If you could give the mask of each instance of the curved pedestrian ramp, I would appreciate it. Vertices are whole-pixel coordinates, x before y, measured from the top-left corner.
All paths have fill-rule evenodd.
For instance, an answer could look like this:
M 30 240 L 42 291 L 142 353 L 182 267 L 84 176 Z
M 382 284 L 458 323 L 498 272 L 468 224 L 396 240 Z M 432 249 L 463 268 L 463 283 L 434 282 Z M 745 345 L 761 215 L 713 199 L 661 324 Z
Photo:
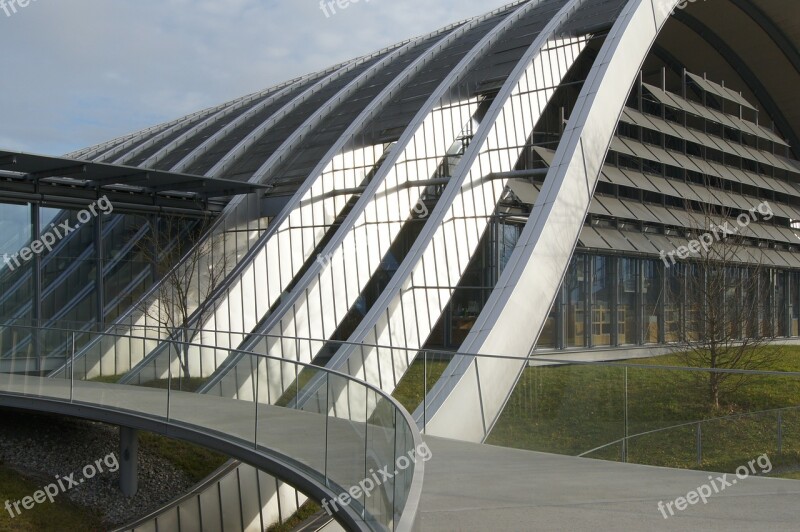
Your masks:
M 389 396 L 361 381 L 340 373 L 264 355 L 247 354 L 253 357 L 254 372 L 247 386 L 252 392 L 245 400 L 194 393 L 204 379 L 188 377 L 182 373 L 188 367 L 178 354 L 164 368 L 165 374 L 142 385 L 120 384 L 79 379 L 69 360 L 58 379 L 26 374 L 0 373 L 0 406 L 68 415 L 157 433 L 212 448 L 251 465 L 293 486 L 317 501 L 345 500 L 346 504 L 328 504 L 336 519 L 346 528 L 356 530 L 411 530 L 414 526 L 421 493 L 424 461 L 413 459 L 422 442 L 420 434 L 408 413 Z M 271 405 L 252 399 L 265 396 L 264 390 L 278 381 L 301 381 L 322 375 L 325 385 L 315 391 L 315 401 L 304 401 L 300 407 L 293 394 L 302 387 L 297 384 Z M 336 400 L 343 392 L 348 395 L 351 408 L 336 407 Z M 191 523 L 181 522 L 183 530 L 191 530 Z M 378 475 L 382 471 L 394 472 L 390 476 Z M 364 408 L 352 408 L 359 402 Z

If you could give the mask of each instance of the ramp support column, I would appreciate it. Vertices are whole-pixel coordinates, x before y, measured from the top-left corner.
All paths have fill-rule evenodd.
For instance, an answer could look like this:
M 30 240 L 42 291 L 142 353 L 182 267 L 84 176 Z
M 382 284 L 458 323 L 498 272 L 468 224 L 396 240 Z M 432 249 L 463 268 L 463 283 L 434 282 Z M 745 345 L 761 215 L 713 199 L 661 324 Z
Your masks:
M 125 427 L 120 427 L 120 489 L 125 496 L 130 497 L 135 496 L 138 490 L 138 431 Z

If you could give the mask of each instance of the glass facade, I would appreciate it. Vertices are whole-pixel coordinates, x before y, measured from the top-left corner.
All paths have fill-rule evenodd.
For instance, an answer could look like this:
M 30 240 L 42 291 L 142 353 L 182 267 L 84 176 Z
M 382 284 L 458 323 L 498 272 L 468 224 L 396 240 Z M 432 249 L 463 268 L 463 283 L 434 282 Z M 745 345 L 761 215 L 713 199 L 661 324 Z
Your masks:
M 12 257 L 22 248 L 29 244 L 32 238 L 33 228 L 32 209 L 30 204 L 0 204 L 0 253 L 5 261 L 0 266 L 0 315 L 6 317 L 17 315 L 22 319 L 31 319 L 30 303 L 33 296 L 32 263 L 15 264 Z M 23 308 L 28 305 L 27 309 Z
M 613 259 L 603 256 L 592 256 L 591 261 L 592 268 L 591 285 L 591 303 L 592 307 L 591 318 L 591 346 L 611 346 L 613 341 L 612 326 L 613 320 L 612 314 L 614 305 Z
M 614 255 L 575 253 L 556 301 L 547 319 L 536 348 L 540 352 L 554 349 L 595 348 L 674 343 L 684 334 L 691 338 L 703 324 L 703 309 L 697 298 L 686 295 L 687 279 L 701 274 L 696 264 L 680 264 L 666 268 L 662 261 Z M 764 269 L 757 272 L 744 268 L 732 268 L 726 275 L 729 281 L 719 295 L 720 305 L 730 315 L 721 320 L 728 327 L 739 327 L 730 334 L 740 339 L 745 328 L 753 335 L 788 337 L 798 336 L 800 296 L 800 272 L 780 269 Z M 589 322 L 587 302 L 591 306 Z M 751 276 L 758 276 L 757 280 L 749 281 Z
M 629 345 L 638 343 L 637 338 L 638 323 L 636 310 L 638 296 L 639 260 L 628 258 L 620 258 L 616 260 L 618 273 L 616 289 L 617 293 L 617 306 L 615 314 L 617 329 L 617 345 Z
M 0 255 L 3 259 L 0 269 L 0 319 L 3 323 L 21 325 L 37 325 L 48 328 L 66 327 L 86 331 L 102 329 L 131 307 L 153 282 L 154 267 L 146 258 L 143 247 L 148 241 L 153 227 L 159 227 L 158 217 L 112 212 L 89 217 L 85 209 L 55 209 L 34 204 L 18 204 L 0 203 L 0 225 L 3 236 L 0 240 Z M 65 337 L 54 331 L 51 338 L 45 333 L 35 336 L 26 336 L 18 329 L 11 333 L 3 332 L 0 336 L 0 353 L 4 356 L 11 354 L 46 357 L 51 353 L 65 353 Z M 189 229 L 193 221 L 181 219 L 181 226 Z M 174 242 L 169 237 L 164 242 Z

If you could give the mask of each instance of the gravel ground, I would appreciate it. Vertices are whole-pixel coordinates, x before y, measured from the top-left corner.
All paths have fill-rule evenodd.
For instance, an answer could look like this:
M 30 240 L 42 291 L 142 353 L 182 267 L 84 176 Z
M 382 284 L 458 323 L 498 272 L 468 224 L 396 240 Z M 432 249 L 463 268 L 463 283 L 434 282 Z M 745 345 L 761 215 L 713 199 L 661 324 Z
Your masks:
M 102 424 L 60 417 L 6 411 L 0 409 L 0 463 L 18 471 L 43 487 L 52 482 L 56 475 L 64 476 L 73 473 L 76 481 L 83 477 L 82 468 L 114 453 L 119 458 L 118 428 Z M 119 470 L 114 473 L 106 471 L 59 496 L 68 498 L 76 504 L 94 509 L 109 527 L 120 526 L 155 510 L 178 495 L 189 491 L 193 485 L 186 475 L 161 457 L 139 447 L 139 490 L 135 497 L 127 498 L 118 489 Z M 113 465 L 113 458 L 108 461 Z

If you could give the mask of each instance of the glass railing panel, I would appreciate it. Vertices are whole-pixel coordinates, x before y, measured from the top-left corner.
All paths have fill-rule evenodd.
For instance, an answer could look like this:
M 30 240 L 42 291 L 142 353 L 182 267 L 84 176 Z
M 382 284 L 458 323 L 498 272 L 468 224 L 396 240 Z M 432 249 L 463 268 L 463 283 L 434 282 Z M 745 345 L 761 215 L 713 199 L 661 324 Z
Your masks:
M 309 471 L 315 473 L 321 480 L 324 476 L 326 452 L 327 406 L 327 391 L 324 369 L 299 365 L 291 361 L 284 361 L 280 368 L 273 364 L 265 364 L 266 360 L 256 357 L 260 362 L 258 377 L 259 397 L 260 397 L 258 418 L 259 426 L 257 443 L 260 447 L 272 449 L 292 457 Z M 298 395 L 307 382 L 322 380 L 322 384 L 308 400 L 303 402 L 298 401 Z M 273 392 L 280 387 L 285 391 L 273 405 L 266 401 L 267 393 L 263 388 L 268 387 Z M 285 426 L 286 421 L 290 423 L 292 431 L 277 431 L 270 429 L 278 424 Z
M 629 420 L 629 461 L 643 464 L 720 471 L 734 471 L 737 466 L 763 453 L 777 456 L 785 451 L 796 452 L 799 448 L 783 447 L 782 437 L 784 415 L 791 417 L 800 405 L 797 376 L 792 374 L 691 369 L 670 370 L 629 366 L 628 410 L 634 413 Z M 792 467 L 797 468 L 797 455 L 786 457 Z
M 657 466 L 734 473 L 737 467 L 765 454 L 769 456 L 779 475 L 791 475 L 800 469 L 800 374 L 786 371 L 752 371 L 647 365 L 645 361 L 594 363 L 549 359 L 537 357 L 524 370 L 487 442 L 496 445 L 584 457 Z
M 417 468 L 415 463 L 413 468 L 397 469 L 397 473 L 393 479 L 393 489 L 394 511 L 392 523 L 396 525 L 403 513 L 406 506 L 414 477 L 414 468 Z M 414 449 L 415 443 L 411 426 L 403 420 L 401 412 L 397 411 L 397 419 L 395 435 L 395 464 L 402 453 Z
M 609 447 L 601 448 L 584 455 L 589 458 L 606 459 L 667 467 L 686 467 L 696 463 L 697 424 L 683 424 L 670 429 L 668 434 L 660 432 L 645 433 L 631 437 L 612 447 L 620 449 L 620 453 L 612 454 L 608 452 Z
M 576 455 L 624 437 L 625 403 L 624 387 L 625 377 L 624 368 L 607 366 L 577 365 L 549 365 L 532 366 L 525 368 L 487 442 L 494 445 L 561 454 Z
M 366 457 L 367 469 L 363 478 L 352 495 L 357 495 L 361 492 L 366 514 L 379 523 L 388 523 L 394 520 L 395 494 L 394 481 L 400 471 L 413 470 L 415 456 L 409 456 L 405 448 L 396 448 L 397 440 L 396 433 L 397 411 L 393 403 L 373 390 L 369 391 L 368 396 L 371 414 L 366 425 L 367 435 Z
M 450 359 L 439 356 L 434 352 L 420 351 L 416 356 L 398 383 L 392 395 L 408 412 L 414 412 L 419 407 L 423 407 L 424 412 L 427 394 L 442 374 Z M 408 356 L 413 356 L 410 352 Z
M 30 350 L 0 360 L 0 392 L 46 397 L 131 413 L 193 428 L 244 444 L 252 449 L 277 453 L 289 458 L 289 462 L 331 489 L 338 496 L 329 503 L 348 506 L 376 529 L 393 529 L 403 513 L 416 469 L 415 427 L 389 396 L 354 378 L 318 367 L 276 357 L 176 341 L 153 341 L 162 332 L 157 328 L 135 328 L 136 337 L 127 326 L 109 327 L 108 332 L 9 325 L 0 328 L 0 338 L 29 337 L 31 346 L 42 346 L 48 357 L 31 356 Z M 139 371 L 127 376 L 132 351 L 142 350 L 145 345 L 154 353 Z M 223 386 L 216 386 L 218 369 L 222 361 L 236 362 L 229 367 Z M 331 342 L 331 353 L 337 349 Z
M 328 374 L 327 381 L 329 403 L 328 416 L 326 470 L 328 486 L 341 492 L 339 504 L 347 504 L 354 508 L 363 504 L 363 499 L 357 499 L 354 504 L 349 503 L 352 497 L 347 493 L 351 486 L 355 486 L 364 479 L 367 471 L 366 452 L 367 447 L 366 436 L 367 389 L 362 384 L 340 375 Z

